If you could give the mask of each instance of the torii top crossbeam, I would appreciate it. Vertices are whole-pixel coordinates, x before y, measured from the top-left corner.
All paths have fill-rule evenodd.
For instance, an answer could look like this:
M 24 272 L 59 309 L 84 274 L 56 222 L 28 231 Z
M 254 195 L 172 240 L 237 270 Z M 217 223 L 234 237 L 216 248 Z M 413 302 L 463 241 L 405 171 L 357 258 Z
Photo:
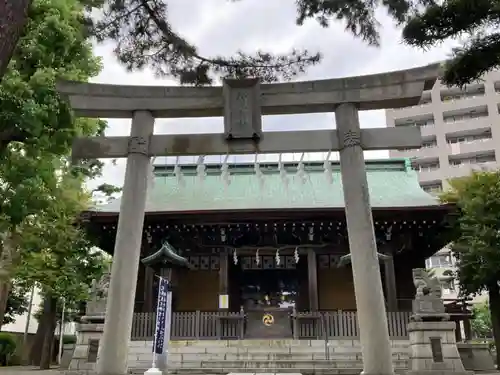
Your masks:
M 371 75 L 290 83 L 260 84 L 260 103 L 263 115 L 293 114 L 325 112 L 331 112 L 335 106 L 344 103 L 356 103 L 359 110 L 370 110 L 405 107 L 418 104 L 423 91 L 431 89 L 437 78 L 441 64 L 433 64 L 422 67 Z M 223 87 L 133 86 L 100 84 L 65 81 L 58 84 L 59 92 L 68 95 L 75 113 L 83 117 L 120 118 L 131 118 L 134 111 L 145 110 L 150 111 L 155 118 L 203 117 L 222 116 L 224 112 L 224 101 Z
M 328 151 L 340 150 L 343 144 L 336 131 L 327 130 L 291 132 L 262 132 L 261 114 L 290 114 L 334 111 L 337 106 L 348 103 L 360 110 L 369 110 L 410 106 L 418 103 L 424 90 L 432 88 L 437 78 L 440 64 L 434 64 L 418 68 L 364 76 L 291 83 L 267 84 L 260 85 L 257 79 L 225 80 L 222 87 L 186 87 L 130 86 L 70 82 L 59 82 L 58 90 L 68 97 L 77 116 L 115 118 L 131 118 L 135 112 L 146 111 L 152 116 L 169 118 L 207 116 L 224 116 L 225 134 L 155 135 L 150 138 L 147 152 L 149 156 L 273 153 Z M 363 150 L 382 150 L 398 148 L 413 148 L 421 146 L 420 130 L 416 128 L 364 129 L 357 136 Z M 127 157 L 129 150 L 130 137 L 95 137 L 76 140 L 73 147 L 73 158 L 110 158 Z

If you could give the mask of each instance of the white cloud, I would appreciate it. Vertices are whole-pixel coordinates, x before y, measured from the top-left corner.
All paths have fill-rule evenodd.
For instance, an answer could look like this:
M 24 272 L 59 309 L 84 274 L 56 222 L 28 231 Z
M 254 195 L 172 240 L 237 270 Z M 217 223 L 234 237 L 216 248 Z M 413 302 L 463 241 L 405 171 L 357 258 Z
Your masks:
M 342 23 L 333 23 L 330 28 L 324 29 L 311 20 L 301 27 L 295 25 L 295 2 L 259 1 L 243 0 L 234 4 L 223 0 L 169 0 L 169 16 L 177 30 L 199 48 L 200 53 L 206 55 L 222 54 L 229 55 L 239 50 L 250 52 L 260 49 L 275 52 L 284 52 L 292 48 L 321 51 L 324 57 L 321 64 L 312 68 L 297 80 L 319 79 L 368 74 L 414 67 L 444 59 L 451 50 L 451 44 L 447 43 L 425 52 L 402 45 L 399 31 L 382 11 L 378 13 L 383 27 L 381 32 L 382 48 L 371 47 L 344 31 Z M 129 73 L 113 58 L 113 44 L 107 43 L 95 47 L 95 53 L 103 58 L 104 69 L 94 82 L 118 84 L 147 85 L 170 85 L 175 84 L 172 80 L 156 78 L 150 70 Z M 314 115 L 268 116 L 263 118 L 264 130 L 291 130 L 326 129 L 334 127 L 333 114 L 312 114 Z M 165 134 L 222 132 L 222 118 L 187 119 L 157 120 L 156 132 Z M 118 160 L 117 166 L 106 163 L 103 177 L 91 183 L 92 187 L 104 182 L 122 186 L 125 160 Z M 360 114 L 361 127 L 385 127 L 384 111 L 367 111 Z M 127 135 L 130 130 L 130 120 L 110 120 L 107 135 Z M 389 154 L 384 151 L 366 152 L 368 158 L 385 158 Z

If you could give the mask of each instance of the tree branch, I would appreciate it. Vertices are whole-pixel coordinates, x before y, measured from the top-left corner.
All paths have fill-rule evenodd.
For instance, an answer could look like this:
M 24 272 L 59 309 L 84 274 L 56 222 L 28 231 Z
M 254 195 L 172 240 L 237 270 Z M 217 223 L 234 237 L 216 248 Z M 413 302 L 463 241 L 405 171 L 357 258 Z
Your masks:
M 182 84 L 202 85 L 211 84 L 216 76 L 230 76 L 235 77 L 258 76 L 265 82 L 272 82 L 282 79 L 288 80 L 297 75 L 304 72 L 306 68 L 319 62 L 321 57 L 319 53 L 311 55 L 306 51 L 299 51 L 293 50 L 287 55 L 275 55 L 264 52 L 258 52 L 254 55 L 249 55 L 239 51 L 235 56 L 228 58 L 220 56 L 210 57 L 200 55 L 195 46 L 191 44 L 174 31 L 168 21 L 167 12 L 167 2 L 160 0 L 115 0 L 107 5 L 104 14 L 104 20 L 99 21 L 94 29 L 99 40 L 110 39 L 117 41 L 115 52 L 120 61 L 130 70 L 141 69 L 147 66 L 152 67 L 156 74 L 172 76 L 179 79 Z
M 426 8 L 424 12 L 420 13 L 409 19 L 403 30 L 403 37 L 406 44 L 423 48 L 433 45 L 437 42 L 442 41 L 465 32 L 470 32 L 487 24 L 493 21 L 498 21 L 500 14 L 500 9 L 491 8 L 491 0 L 451 0 L 439 5 L 435 4 Z
M 500 33 L 496 33 L 487 36 L 479 37 L 473 39 L 463 47 L 455 49 L 453 53 L 453 58 L 446 63 L 444 73 L 442 77 L 443 84 L 454 85 L 461 87 L 479 79 L 486 73 L 492 70 L 500 65 Z

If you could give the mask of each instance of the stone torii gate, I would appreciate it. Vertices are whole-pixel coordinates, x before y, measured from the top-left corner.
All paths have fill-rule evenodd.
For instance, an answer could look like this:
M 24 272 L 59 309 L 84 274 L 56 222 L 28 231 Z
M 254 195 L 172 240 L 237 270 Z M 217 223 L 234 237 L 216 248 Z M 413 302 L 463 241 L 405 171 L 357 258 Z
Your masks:
M 127 163 L 116 238 L 104 331 L 97 367 L 98 375 L 126 375 L 127 361 L 143 225 L 150 158 L 157 156 L 205 155 L 340 151 L 341 172 L 363 359 L 364 375 L 393 375 L 392 357 L 367 182 L 363 150 L 380 150 L 421 147 L 420 129 L 414 127 L 398 128 L 360 129 L 358 111 L 410 106 L 418 104 L 423 91 L 432 87 L 438 75 L 439 65 L 434 64 L 419 68 L 373 75 L 293 83 L 259 84 L 258 79 L 225 80 L 222 87 L 190 87 L 128 86 L 69 82 L 61 82 L 58 86 L 59 91 L 68 98 L 77 116 L 98 118 L 132 118 L 130 137 L 102 137 L 78 139 L 73 144 L 73 158 L 110 158 L 127 157 Z M 261 115 L 312 113 L 333 111 L 335 115 L 337 130 L 282 132 L 262 132 Z M 155 118 L 207 117 L 224 116 L 224 134 L 176 135 L 153 135 Z

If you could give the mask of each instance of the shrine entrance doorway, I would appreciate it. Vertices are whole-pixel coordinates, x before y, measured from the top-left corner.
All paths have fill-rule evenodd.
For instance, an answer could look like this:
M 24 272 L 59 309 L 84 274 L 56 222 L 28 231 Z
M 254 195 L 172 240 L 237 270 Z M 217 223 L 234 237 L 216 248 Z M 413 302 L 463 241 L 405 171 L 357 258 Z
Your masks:
M 302 258 L 298 261 L 292 256 L 283 256 L 278 264 L 273 256 L 264 256 L 256 263 L 256 257 L 243 257 L 237 264 L 233 264 L 229 267 L 230 293 L 235 305 L 230 307 L 238 309 L 243 308 L 247 317 L 245 328 L 245 337 L 259 339 L 279 339 L 292 337 L 292 322 L 291 315 L 294 309 L 299 310 L 308 310 L 308 304 L 307 259 Z

